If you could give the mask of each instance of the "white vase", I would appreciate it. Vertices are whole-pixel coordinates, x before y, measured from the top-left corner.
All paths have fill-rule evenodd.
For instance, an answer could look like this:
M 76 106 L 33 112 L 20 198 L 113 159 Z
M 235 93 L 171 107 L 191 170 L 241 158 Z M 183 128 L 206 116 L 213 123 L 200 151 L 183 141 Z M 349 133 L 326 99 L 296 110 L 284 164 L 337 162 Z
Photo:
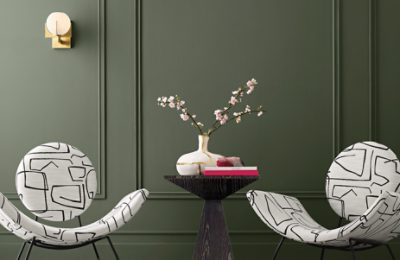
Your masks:
M 176 166 L 177 170 L 180 175 L 186 175 L 184 176 L 193 175 L 198 175 L 202 174 L 206 166 L 216 166 L 216 161 L 217 163 L 218 158 L 223 157 L 222 155 L 210 153 L 208 150 L 208 146 L 209 136 L 207 135 L 198 135 L 198 150 L 193 152 L 182 155 L 178 160 Z

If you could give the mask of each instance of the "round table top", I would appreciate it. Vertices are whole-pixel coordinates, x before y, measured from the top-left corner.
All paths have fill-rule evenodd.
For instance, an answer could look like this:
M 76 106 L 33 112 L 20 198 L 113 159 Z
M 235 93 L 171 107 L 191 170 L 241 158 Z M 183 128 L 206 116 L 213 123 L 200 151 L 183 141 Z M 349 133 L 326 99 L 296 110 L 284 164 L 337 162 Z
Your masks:
M 206 200 L 221 200 L 225 198 L 246 186 L 255 181 L 258 180 L 258 176 L 206 176 L 202 175 L 188 176 L 172 175 L 164 176 L 167 180 L 188 191 Z

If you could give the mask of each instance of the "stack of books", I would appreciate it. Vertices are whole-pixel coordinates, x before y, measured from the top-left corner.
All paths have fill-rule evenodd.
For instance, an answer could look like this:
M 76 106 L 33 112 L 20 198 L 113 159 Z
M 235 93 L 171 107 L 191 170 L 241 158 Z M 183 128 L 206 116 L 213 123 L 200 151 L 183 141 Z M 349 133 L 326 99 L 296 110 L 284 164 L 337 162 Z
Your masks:
M 204 174 L 204 176 L 259 176 L 259 173 L 257 167 L 205 167 Z

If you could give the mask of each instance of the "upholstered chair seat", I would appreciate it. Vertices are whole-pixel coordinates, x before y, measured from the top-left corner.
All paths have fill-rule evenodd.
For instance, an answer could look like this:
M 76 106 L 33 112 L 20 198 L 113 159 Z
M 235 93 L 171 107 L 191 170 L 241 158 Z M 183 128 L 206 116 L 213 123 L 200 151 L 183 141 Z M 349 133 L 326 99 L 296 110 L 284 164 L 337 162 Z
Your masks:
M 62 246 L 83 244 L 103 238 L 121 227 L 129 221 L 137 212 L 145 201 L 148 194 L 147 190 L 142 189 L 131 193 L 125 196 L 109 213 L 99 220 L 84 226 L 73 228 L 62 228 L 43 224 L 27 216 L 16 208 L 4 195 L 0 193 L 1 208 L 0 213 L 0 223 L 8 230 L 24 240 L 29 241 L 35 238 L 36 242 L 51 245 L 58 245 Z
M 257 191 L 249 191 L 248 197 L 254 210 L 264 223 L 271 227 L 274 231 L 287 238 L 300 242 L 318 245 L 337 247 L 349 247 L 352 243 L 351 239 L 354 238 L 377 241 L 384 243 L 389 241 L 396 237 L 400 231 L 399 225 L 400 215 L 400 195 L 396 193 L 384 191 L 363 215 L 355 219 L 351 222 L 336 229 L 327 229 L 317 223 L 306 211 L 298 199 L 288 196 L 269 192 Z M 358 244 L 356 248 L 369 247 L 372 245 L 366 244 Z

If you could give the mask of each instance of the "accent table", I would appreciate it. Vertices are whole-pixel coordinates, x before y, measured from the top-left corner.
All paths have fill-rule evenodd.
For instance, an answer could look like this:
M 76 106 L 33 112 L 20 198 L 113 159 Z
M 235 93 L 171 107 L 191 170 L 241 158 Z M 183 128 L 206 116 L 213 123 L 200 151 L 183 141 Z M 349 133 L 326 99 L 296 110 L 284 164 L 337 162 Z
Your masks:
M 205 200 L 195 248 L 193 254 L 192 260 L 233 260 L 233 255 L 227 227 L 225 221 L 223 206 L 221 201 L 225 198 L 258 179 L 257 176 L 184 176 L 175 175 L 173 176 L 164 176 L 167 180 L 200 197 Z

